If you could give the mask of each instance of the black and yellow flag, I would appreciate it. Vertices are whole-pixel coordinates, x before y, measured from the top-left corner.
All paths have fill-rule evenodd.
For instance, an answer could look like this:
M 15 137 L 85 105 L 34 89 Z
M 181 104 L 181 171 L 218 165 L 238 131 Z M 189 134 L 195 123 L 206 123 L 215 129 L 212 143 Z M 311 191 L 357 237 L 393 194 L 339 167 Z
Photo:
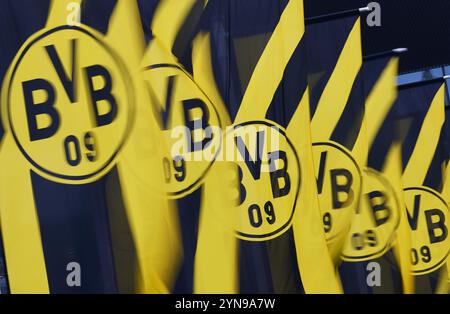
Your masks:
M 144 30 L 148 31 L 150 37 L 158 37 L 162 46 L 175 57 L 185 67 L 188 72 L 192 72 L 191 56 L 192 52 L 192 40 L 198 28 L 199 23 L 201 19 L 208 0 L 158 0 L 154 1 L 140 1 L 142 19 L 144 26 Z
M 0 150 L 1 177 L 0 182 L 1 225 L 10 289 L 14 293 L 62 293 L 165 292 L 171 274 L 170 263 L 176 259 L 168 254 L 177 253 L 177 234 L 173 227 L 175 219 L 171 208 L 163 195 L 151 187 L 156 185 L 163 186 L 163 166 L 161 162 L 158 129 L 145 91 L 140 85 L 138 66 L 143 54 L 144 42 L 136 1 L 118 1 L 105 29 L 89 27 L 68 19 L 68 3 L 81 5 L 81 1 L 54 0 L 50 2 L 48 19 L 44 28 L 28 38 L 17 53 L 3 82 L 1 116 L 5 131 Z M 88 0 L 83 8 L 88 9 L 93 2 Z M 164 241 L 164 249 L 158 244 Z
M 363 180 L 362 195 L 358 209 L 352 221 L 350 230 L 341 255 L 343 261 L 339 269 L 343 288 L 346 293 L 394 293 L 411 292 L 412 285 L 409 258 L 410 247 L 409 234 L 403 197 L 401 153 L 401 144 L 396 133 L 394 104 L 397 98 L 397 73 L 399 58 L 393 52 L 375 55 L 366 59 L 362 67 L 364 81 L 366 137 L 369 150 L 367 165 L 363 172 Z M 371 285 L 367 280 L 369 272 L 380 270 L 380 283 Z
M 445 118 L 443 129 L 443 137 L 445 157 L 445 161 L 442 166 L 444 173 L 443 182 L 443 186 L 441 194 L 449 206 L 450 204 L 450 145 L 450 107 L 448 104 L 448 97 L 446 97 Z M 445 294 L 450 293 L 450 260 L 448 256 L 447 257 L 446 266 L 445 271 L 442 272 L 439 283 L 437 288 L 436 293 Z M 448 83 L 446 79 L 446 88 L 448 91 Z M 445 78 L 448 79 L 448 77 Z
M 237 205 L 220 214 L 233 217 L 234 226 L 223 226 L 235 232 L 235 268 L 226 268 L 226 277 L 234 279 L 234 292 L 257 293 L 339 292 L 340 290 L 326 244 L 318 206 L 316 187 L 313 170 L 309 125 L 310 121 L 308 92 L 306 74 L 306 44 L 304 35 L 303 4 L 302 0 L 278 1 L 263 0 L 235 1 L 209 0 L 200 23 L 200 31 L 195 38 L 192 50 L 192 62 L 194 78 L 215 104 L 224 104 L 232 125 L 227 131 L 223 152 L 225 161 L 232 161 L 237 168 L 238 188 L 228 189 L 226 183 L 219 178 L 210 177 L 205 186 L 206 190 L 222 190 L 224 194 L 231 193 L 237 200 Z M 198 244 L 208 246 L 208 240 L 213 228 L 199 234 Z M 198 278 L 203 292 L 208 292 L 207 278 Z M 203 267 L 213 267 L 206 257 L 196 265 Z M 209 256 L 210 262 L 218 260 L 204 250 L 205 257 Z M 204 212 L 211 212 L 216 205 L 211 203 Z
M 362 186 L 362 171 L 365 165 L 367 157 L 367 143 L 363 124 L 364 108 L 361 39 L 360 20 L 358 11 L 340 14 L 315 18 L 307 20 L 306 33 L 308 57 L 308 80 L 310 88 L 311 128 L 315 172 L 317 183 L 323 227 L 325 231 L 330 253 L 335 263 L 337 263 L 353 216 L 358 207 Z
M 408 223 L 411 234 L 411 270 L 414 276 L 415 293 L 431 293 L 436 292 L 440 276 L 445 269 L 445 265 L 450 247 L 450 241 L 448 234 L 450 214 L 447 202 L 442 195 L 443 187 L 443 175 L 442 166 L 445 160 L 444 147 L 443 127 L 445 118 L 444 106 L 445 85 L 442 79 L 406 85 L 400 87 L 398 100 L 395 106 L 396 114 L 399 123 L 403 141 L 402 148 L 404 197 L 406 206 Z
M 174 199 L 178 205 L 177 213 L 179 224 L 180 243 L 182 254 L 179 259 L 179 267 L 173 269 L 174 279 L 169 290 L 176 293 L 210 292 L 234 292 L 234 279 L 226 276 L 226 269 L 234 267 L 233 254 L 226 254 L 230 251 L 234 252 L 232 232 L 222 226 L 229 224 L 220 216 L 205 210 L 205 204 L 211 203 L 224 211 L 233 205 L 220 190 L 205 192 L 205 180 L 212 176 L 225 180 L 225 174 L 218 168 L 216 160 L 221 149 L 223 132 L 228 120 L 223 108 L 211 101 L 196 82 L 171 51 L 176 42 L 176 34 L 184 31 L 183 26 L 178 20 L 185 17 L 180 11 L 174 16 L 169 15 L 180 2 L 174 1 L 161 1 L 155 12 L 150 25 L 152 35 L 141 63 L 146 89 L 151 99 L 153 110 L 158 117 L 160 131 L 163 135 L 169 150 L 161 161 L 165 168 L 165 188 L 168 198 Z M 209 228 L 215 234 L 209 234 L 208 240 L 211 245 L 203 246 L 200 237 Z M 215 260 L 206 258 L 204 254 L 212 254 Z M 184 4 L 194 4 L 196 1 L 188 1 Z M 196 266 L 203 261 L 208 265 Z M 201 289 L 203 281 L 207 288 Z M 180 6 L 183 10 L 189 7 Z

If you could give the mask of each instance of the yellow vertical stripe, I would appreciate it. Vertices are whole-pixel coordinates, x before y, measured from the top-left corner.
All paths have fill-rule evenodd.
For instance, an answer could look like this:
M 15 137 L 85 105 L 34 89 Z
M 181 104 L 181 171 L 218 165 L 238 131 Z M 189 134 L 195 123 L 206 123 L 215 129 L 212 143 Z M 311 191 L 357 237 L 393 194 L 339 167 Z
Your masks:
M 335 67 L 324 90 L 321 95 L 315 113 L 311 120 L 311 135 L 313 143 L 329 141 L 346 108 L 350 96 L 359 72 L 361 71 L 362 61 L 361 33 L 360 18 L 358 17 L 349 33 L 338 59 Z M 363 169 L 367 161 L 368 148 L 367 143 L 366 124 L 365 126 L 366 115 L 364 115 L 355 144 L 352 150 L 351 154 L 358 165 L 359 169 Z M 339 256 L 345 241 L 345 232 L 328 243 L 331 255 L 334 259 Z M 339 224 L 343 230 L 350 227 L 353 209 L 348 209 L 351 210 Z M 356 208 L 359 197 L 358 194 L 352 207 Z M 319 164 L 314 164 L 316 171 Z
M 0 187 L 4 192 L 0 199 L 2 232 L 10 289 L 12 293 L 49 293 L 48 282 L 37 213 L 35 207 L 29 165 L 17 149 L 12 137 L 6 131 L 0 154 L 0 166 L 2 175 L 0 181 Z M 81 4 L 82 0 L 52 0 L 50 7 L 46 27 L 50 28 L 67 24 L 68 18 L 71 12 L 68 6 L 71 2 Z M 21 194 L 24 197 L 16 197 Z
M 447 197 L 447 202 L 450 202 L 450 168 L 447 164 L 447 166 L 444 171 L 443 186 L 442 192 L 441 194 Z
M 233 217 L 226 217 L 229 221 L 224 221 L 218 218 L 227 213 L 236 205 L 229 202 L 226 195 L 233 187 L 233 181 L 229 180 L 229 186 L 225 188 L 224 183 L 230 170 L 224 162 L 216 161 L 205 180 L 204 191 L 202 195 L 202 202 L 194 272 L 194 293 L 238 293 L 237 239 L 233 231 Z M 226 126 L 231 123 L 225 106 L 215 83 L 212 65 L 209 34 L 199 34 L 194 41 L 192 54 L 194 77 L 196 82 L 214 104 Z
M 310 118 L 308 89 L 306 91 L 287 129 L 288 136 L 294 144 L 301 161 L 301 165 L 302 183 L 298 201 L 296 206 L 293 226 L 295 243 L 296 243 L 298 263 L 302 281 L 306 293 L 341 293 L 342 289 L 336 275 L 328 250 L 319 209 L 319 205 L 317 195 L 317 186 L 314 172 L 311 141 L 311 136 L 309 128 Z
M 140 273 L 138 292 L 153 293 L 167 293 L 171 290 L 181 258 L 181 253 L 177 215 L 175 208 L 171 206 L 165 196 L 163 176 L 162 159 L 164 146 L 161 134 L 146 91 L 140 67 L 140 63 L 144 52 L 144 37 L 140 23 L 139 13 L 136 0 L 119 1 L 113 14 L 108 32 L 107 41 L 119 52 L 131 74 L 134 85 L 136 113 L 134 124 L 127 141 L 118 159 L 118 169 L 128 218 L 136 246 Z
M 368 118 L 366 121 L 367 133 L 367 141 L 368 147 L 371 147 L 379 131 L 397 96 L 396 81 L 399 61 L 398 57 L 393 57 L 391 59 L 378 80 L 370 94 L 366 100 L 365 107 L 365 113 Z
M 411 273 L 410 255 L 411 243 L 410 233 L 403 194 L 401 151 L 401 143 L 395 142 L 391 147 L 387 155 L 382 173 L 389 181 L 398 199 L 400 220 L 399 226 L 396 232 L 396 240 L 394 249 L 399 262 L 402 279 L 404 293 L 413 293 L 413 281 Z M 367 99 L 365 105 L 365 122 L 367 133 L 366 137 L 368 148 L 372 146 L 389 112 L 392 108 L 397 97 L 397 81 L 398 65 L 399 61 L 398 57 L 392 57 L 378 79 Z M 358 137 L 358 141 L 363 140 Z
M 383 172 L 389 180 L 396 193 L 398 199 L 400 214 L 400 222 L 396 232 L 396 237 L 395 250 L 397 258 L 398 258 L 402 277 L 403 291 L 406 294 L 410 294 L 414 292 L 414 284 L 411 269 L 411 262 L 410 258 L 411 248 L 411 233 L 408 221 L 407 214 L 403 192 L 401 150 L 402 148 L 401 143 L 395 143 L 391 148 L 387 156 Z
M 412 154 L 403 174 L 403 180 L 408 186 L 420 186 L 423 184 L 436 151 L 440 136 L 440 134 L 445 118 L 444 86 L 443 84 L 435 96 L 424 120 L 421 130 Z
M 233 191 L 238 191 L 238 184 L 233 182 L 233 174 L 237 174 L 236 170 L 232 171 L 227 162 L 216 161 L 212 167 L 205 180 L 202 196 L 202 202 L 194 270 L 194 293 L 238 293 L 238 241 L 233 229 L 235 218 L 232 214 L 235 205 L 232 201 Z
M 246 121 L 264 119 L 268 108 L 283 76 L 286 67 L 291 57 L 304 33 L 304 24 L 303 5 L 302 0 L 291 0 L 285 8 L 275 29 L 265 49 L 256 66 L 244 95 L 242 102 L 235 120 L 236 124 Z
M 2 192 L 0 199 L 1 227 L 10 289 L 11 293 L 49 293 L 45 263 L 37 214 L 35 207 L 29 167 L 28 163 L 19 152 L 11 135 L 7 133 L 0 151 L 0 188 Z
M 438 287 L 436 293 L 441 294 L 446 294 L 450 293 L 450 257 L 448 257 L 446 263 L 446 272 L 441 272 L 443 273 L 440 277 Z M 450 167 L 448 162 L 446 166 L 443 172 L 444 172 L 443 181 L 443 186 L 441 194 L 450 206 Z M 448 87 L 446 82 L 445 87 Z M 444 122 L 447 123 L 447 121 Z
M 366 165 L 368 156 L 368 148 L 371 147 L 379 131 L 379 129 L 383 123 L 396 98 L 397 92 L 396 84 L 396 79 L 398 68 L 398 58 L 396 57 L 391 59 L 388 65 L 384 70 L 365 102 L 364 116 L 359 135 L 352 150 L 353 154 L 360 165 Z
M 141 26 L 139 12 L 137 6 L 136 0 L 129 0 L 127 1 L 118 1 L 111 16 L 107 35 L 105 39 L 111 46 L 115 47 L 131 71 L 137 71 L 141 59 L 144 53 L 145 42 L 144 41 L 144 34 Z
M 369 148 L 367 140 L 367 121 L 370 120 L 370 116 L 365 112 L 363 118 L 359 131 L 359 133 L 354 146 L 351 152 L 357 163 L 360 167 L 364 167 L 367 165 L 368 155 Z
M 324 91 L 318 103 L 317 109 L 311 122 L 312 140 L 314 142 L 329 140 L 344 110 L 355 80 L 362 63 L 360 29 L 360 19 L 358 19 L 352 29 L 340 56 L 336 66 Z

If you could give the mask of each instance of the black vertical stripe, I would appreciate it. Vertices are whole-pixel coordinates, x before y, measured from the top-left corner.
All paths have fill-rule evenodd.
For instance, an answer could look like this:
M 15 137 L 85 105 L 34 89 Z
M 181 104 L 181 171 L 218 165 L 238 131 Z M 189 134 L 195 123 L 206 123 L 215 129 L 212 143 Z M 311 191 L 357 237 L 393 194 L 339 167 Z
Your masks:
M 147 43 L 150 43 L 149 42 L 153 36 L 152 33 L 151 27 L 154 15 L 159 4 L 160 4 L 161 0 L 138 0 L 138 6 L 141 18 L 141 22 L 143 26 L 144 34 Z
M 119 293 L 136 293 L 138 286 L 139 266 L 137 256 L 136 248 L 129 221 L 126 211 L 122 191 L 121 184 L 117 168 L 115 168 L 105 177 L 105 192 L 108 211 L 111 238 L 113 250 L 116 275 L 117 287 Z
M 415 293 L 418 294 L 431 294 L 435 293 L 438 286 L 439 280 L 440 275 L 442 270 L 442 266 L 441 268 L 429 274 L 424 275 L 414 276 L 414 281 Z
M 400 268 L 395 257 L 394 251 L 391 249 L 382 256 L 381 257 L 360 262 L 343 262 L 339 268 L 339 272 L 343 288 L 345 294 L 400 294 L 403 290 L 401 273 Z M 379 264 L 381 273 L 380 272 L 381 286 L 379 287 L 376 286 L 372 287 L 368 286 L 367 281 L 368 276 L 371 271 L 367 269 L 367 265 L 372 262 L 375 262 Z
M 388 251 L 381 257 L 374 260 L 379 263 L 381 267 L 381 277 L 382 285 L 379 287 L 375 286 L 373 289 L 375 294 L 401 294 L 403 291 L 403 280 L 400 266 L 393 248 Z
M 38 216 L 50 292 L 55 293 L 117 293 L 117 288 L 113 254 L 110 234 L 108 212 L 104 190 L 105 179 L 82 185 L 75 185 L 61 184 L 49 181 L 30 171 L 36 210 Z M 81 268 L 81 286 L 69 287 L 65 281 L 68 274 L 66 267 L 71 261 L 79 264 Z
M 408 163 L 412 155 L 418 137 L 420 133 L 421 128 L 425 118 L 425 114 L 418 114 L 414 115 L 400 119 L 398 119 L 397 124 L 400 133 L 407 133 L 403 140 L 402 145 L 402 168 L 405 170 Z
M 446 159 L 447 161 L 450 160 L 450 106 L 446 106 L 445 109 L 445 121 L 443 129 L 444 131 L 444 147 Z
M 386 160 L 388 154 L 392 146 L 396 140 L 396 134 L 395 123 L 394 119 L 395 113 L 392 107 L 387 116 L 383 122 L 376 136 L 372 145 L 369 149 L 368 166 L 371 168 L 381 172 L 383 170 Z M 367 118 L 370 119 L 370 117 Z
M 173 293 L 190 294 L 194 292 L 194 270 L 195 254 L 197 246 L 199 224 L 201 203 L 202 188 L 200 188 L 181 199 L 177 200 L 179 220 L 181 229 L 180 233 L 182 241 L 183 251 L 183 261 L 177 277 Z
M 239 243 L 239 292 L 245 294 L 269 294 L 274 293 L 271 273 L 270 264 L 266 242 L 254 242 L 242 240 Z
M 333 20 L 329 20 L 321 23 L 307 24 L 305 36 L 307 41 L 308 75 L 308 79 L 310 90 L 310 95 L 311 117 L 313 117 L 317 108 L 320 99 L 331 77 L 350 33 L 355 24 L 357 17 L 351 16 L 349 17 Z
M 39 1 L 31 0 L 4 0 L 0 2 L 0 88 L 1 88 L 6 72 L 20 47 L 32 34 L 45 27 L 50 4 L 50 0 L 43 0 Z M 3 137 L 4 133 L 3 125 L 0 120 L 0 142 Z
M 372 145 L 369 149 L 368 166 L 371 168 L 381 172 L 383 169 L 388 154 L 395 140 L 397 140 L 396 136 L 395 121 L 394 100 L 390 107 L 386 116 L 380 126 Z M 366 100 L 370 97 L 373 92 L 376 85 L 382 77 L 384 71 L 390 63 L 392 57 L 389 55 L 383 55 L 383 56 L 364 61 L 362 69 L 364 76 L 364 96 Z M 367 119 L 371 119 L 371 117 L 367 115 Z
M 403 141 L 402 150 L 403 168 L 405 168 L 409 161 L 416 145 L 417 140 L 420 134 L 425 118 L 437 92 L 442 85 L 441 81 L 417 86 L 399 87 L 398 99 L 394 105 L 396 118 L 401 132 L 407 134 Z M 406 132 L 405 125 L 409 120 L 409 131 Z
M 345 294 L 373 294 L 372 288 L 368 286 L 366 282 L 367 272 L 366 268 L 367 266 L 367 262 L 343 262 L 339 268 L 339 274 L 341 279 L 342 285 L 343 290 Z
M 371 61 L 364 61 L 362 66 L 362 70 L 364 75 L 364 95 L 366 100 L 369 97 L 375 86 L 381 77 L 384 71 L 389 64 L 391 57 L 387 56 L 388 57 L 384 57 L 370 60 Z
M 117 2 L 117 0 L 87 0 L 83 2 L 81 12 L 81 21 L 82 23 L 91 27 L 104 34 L 106 34 L 108 30 L 111 17 Z
M 228 1 L 216 0 L 210 0 L 204 12 L 201 22 L 201 30 L 211 34 L 211 53 L 214 77 L 218 88 L 229 112 L 231 119 L 235 119 L 252 74 L 289 0 L 276 1 L 268 0 L 232 0 Z
M 192 73 L 192 60 L 191 56 L 192 52 L 192 46 L 191 44 L 197 31 L 204 8 L 205 0 L 195 0 L 195 3 L 188 14 L 187 18 L 183 22 L 181 26 L 173 44 L 172 51 L 175 56 L 180 60 L 188 72 Z
M 274 293 L 293 294 L 305 293 L 298 267 L 297 260 L 297 252 L 292 227 L 287 232 L 272 240 L 268 241 L 267 247 L 269 254 L 269 259 L 272 277 L 273 289 Z
M 288 293 L 292 294 L 305 293 L 298 267 L 295 243 L 292 227 L 288 231 L 274 239 L 262 242 L 253 242 L 243 240 L 239 241 L 239 273 L 240 293 L 260 294 L 273 293 Z

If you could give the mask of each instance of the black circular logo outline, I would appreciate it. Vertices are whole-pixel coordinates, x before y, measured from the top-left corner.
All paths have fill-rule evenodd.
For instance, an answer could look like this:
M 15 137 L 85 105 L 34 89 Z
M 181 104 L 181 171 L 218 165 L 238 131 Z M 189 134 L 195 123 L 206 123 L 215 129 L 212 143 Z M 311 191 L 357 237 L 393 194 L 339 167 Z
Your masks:
M 59 174 L 52 171 L 48 170 L 41 166 L 30 157 L 22 146 L 18 139 L 13 125 L 10 108 L 11 104 L 11 96 L 10 94 L 14 77 L 20 63 L 28 51 L 35 43 L 53 33 L 67 29 L 80 31 L 93 39 L 103 47 L 113 58 L 116 62 L 120 72 L 123 76 L 123 81 L 126 86 L 130 87 L 131 78 L 130 78 L 129 74 L 117 53 L 89 30 L 76 26 L 63 25 L 49 30 L 41 34 L 29 42 L 23 50 L 14 65 L 9 81 L 6 99 L 6 105 L 9 127 L 16 143 L 19 149 L 30 164 L 31 164 L 37 169 L 48 175 L 61 179 L 72 181 L 79 181 L 88 179 L 99 174 L 109 167 L 116 158 L 118 154 L 123 147 L 126 141 L 132 127 L 135 114 L 135 100 L 133 92 L 127 93 L 129 107 L 129 115 L 127 121 L 127 125 L 123 136 L 116 150 L 100 169 L 86 175 L 74 176 Z M 126 88 L 126 90 L 133 90 L 133 88 Z
M 159 63 L 148 66 L 144 67 L 144 71 L 149 71 L 160 68 L 175 68 L 181 70 L 195 85 L 206 99 L 214 110 L 215 113 L 218 118 L 219 124 L 220 129 L 223 129 L 223 124 L 220 118 L 220 116 L 216 108 L 213 103 L 210 99 L 206 94 L 194 80 L 191 75 L 187 72 L 180 66 L 176 64 L 168 63 Z M 166 194 L 172 197 L 181 196 L 194 190 L 204 179 L 210 170 L 214 163 L 222 148 L 222 142 L 220 142 L 220 147 L 217 151 L 213 159 L 208 166 L 198 178 L 196 181 L 187 187 L 180 191 L 174 192 L 166 192 Z M 154 112 L 155 116 L 157 114 Z
M 404 189 L 404 191 L 417 190 L 425 192 L 433 195 L 439 199 L 445 206 L 445 207 L 450 214 L 450 209 L 447 203 L 442 197 L 439 193 L 430 188 L 424 187 L 409 187 Z M 442 264 L 444 264 L 450 253 L 450 245 L 449 247 L 446 254 L 444 258 L 439 261 L 435 266 L 427 268 L 428 269 L 417 271 L 412 271 L 413 275 L 418 275 L 427 274 L 434 271 L 443 266 Z
M 397 221 L 389 240 L 383 248 L 379 250 L 375 253 L 367 255 L 355 257 L 350 257 L 341 253 L 342 258 L 347 258 L 348 262 L 357 262 L 361 261 L 366 260 L 383 252 L 387 252 L 393 244 L 395 237 L 395 232 L 398 228 L 400 224 L 400 213 L 399 213 Z M 399 200 L 397 195 L 394 189 L 387 179 L 379 172 L 371 168 L 366 168 L 364 171 L 378 179 L 386 187 L 391 190 L 391 191 L 394 196 L 396 206 L 399 211 L 400 207 L 401 209 Z
M 331 142 L 318 142 L 312 143 L 312 147 L 319 146 L 327 146 L 335 148 L 346 155 L 352 162 L 355 166 L 357 170 L 359 176 L 360 188 L 362 191 L 362 172 L 358 164 L 354 158 L 351 154 L 346 148 L 342 146 L 342 147 L 336 143 L 329 141 Z M 332 240 L 334 240 L 339 237 L 342 236 L 345 231 L 341 229 L 337 234 L 332 237 L 331 237 L 326 240 L 327 244 L 331 243 Z M 355 201 L 359 204 L 361 196 L 361 193 L 358 193 L 357 198 L 356 196 Z
M 289 227 L 292 223 L 295 212 L 299 194 L 300 194 L 302 173 L 300 160 L 297 152 L 294 146 L 286 134 L 282 127 L 277 125 L 271 121 L 254 120 L 252 121 L 247 121 L 231 127 L 233 128 L 226 133 L 232 132 L 239 128 L 254 124 L 261 124 L 276 129 L 279 133 L 283 135 L 289 145 L 294 153 L 295 159 L 298 169 L 299 173 L 297 185 L 297 189 L 293 206 L 293 211 L 292 209 L 291 215 L 286 223 L 282 226 L 276 230 L 266 234 L 256 235 L 249 235 L 245 233 L 235 230 L 238 235 L 243 238 L 254 239 L 261 239 L 268 238 L 281 232 Z

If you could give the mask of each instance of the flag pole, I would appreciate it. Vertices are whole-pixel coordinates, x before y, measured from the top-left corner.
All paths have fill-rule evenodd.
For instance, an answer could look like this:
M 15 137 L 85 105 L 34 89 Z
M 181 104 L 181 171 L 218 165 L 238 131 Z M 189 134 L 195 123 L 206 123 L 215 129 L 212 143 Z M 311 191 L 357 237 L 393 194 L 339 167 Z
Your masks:
M 368 7 L 363 7 L 358 9 L 359 11 L 359 13 L 364 13 L 371 12 L 371 9 Z
M 363 13 L 371 12 L 371 9 L 368 7 L 364 7 L 360 8 L 337 12 L 329 14 L 322 15 L 305 18 L 305 23 L 306 25 L 318 23 L 345 17 L 361 15 Z
M 408 52 L 408 48 L 396 48 L 394 49 L 377 53 L 373 54 L 370 54 L 363 57 L 363 60 L 366 61 L 382 57 L 393 56 L 395 56 L 403 54 Z

